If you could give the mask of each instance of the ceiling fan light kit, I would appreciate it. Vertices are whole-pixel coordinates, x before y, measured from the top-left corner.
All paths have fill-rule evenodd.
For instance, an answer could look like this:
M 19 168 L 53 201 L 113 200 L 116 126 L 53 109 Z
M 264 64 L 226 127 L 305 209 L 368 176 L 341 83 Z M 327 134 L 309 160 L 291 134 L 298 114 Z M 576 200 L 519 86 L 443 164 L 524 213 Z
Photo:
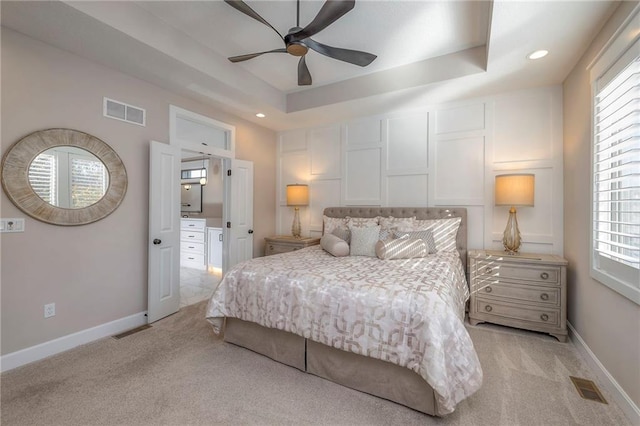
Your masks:
M 290 29 L 284 37 L 270 24 L 242 0 L 225 0 L 225 2 L 237 10 L 273 29 L 281 38 L 286 47 L 267 51 L 243 55 L 227 58 L 233 63 L 245 61 L 267 53 L 287 53 L 300 58 L 298 65 L 298 86 L 312 85 L 312 78 L 305 61 L 305 56 L 310 49 L 328 57 L 363 67 L 369 65 L 377 56 L 370 53 L 347 49 L 333 47 L 314 41 L 310 37 L 323 30 L 352 9 L 355 5 L 355 0 L 327 0 L 311 23 L 303 28 L 299 26 L 300 0 L 297 0 L 297 19 L 296 26 Z

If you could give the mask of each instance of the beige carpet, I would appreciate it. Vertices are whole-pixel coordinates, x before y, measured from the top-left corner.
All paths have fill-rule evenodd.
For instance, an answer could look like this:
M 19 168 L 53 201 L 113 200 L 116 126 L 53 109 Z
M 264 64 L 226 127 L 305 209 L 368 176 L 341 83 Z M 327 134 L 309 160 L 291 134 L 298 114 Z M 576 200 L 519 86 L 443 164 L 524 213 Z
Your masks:
M 249 351 L 223 342 L 214 336 L 204 318 L 205 303 L 200 303 L 182 309 L 179 313 L 156 323 L 153 327 L 119 340 L 108 338 L 2 374 L 1 379 L 1 425 L 223 425 L 254 424 L 277 425 L 289 424 L 368 425 L 446 425 L 629 425 L 628 420 L 605 392 L 609 405 L 580 399 L 568 375 L 595 379 L 571 344 L 563 344 L 550 337 L 493 326 L 468 327 L 484 369 L 485 381 L 480 391 L 459 405 L 456 412 L 443 419 L 433 418 L 388 401 L 351 390 L 278 363 Z

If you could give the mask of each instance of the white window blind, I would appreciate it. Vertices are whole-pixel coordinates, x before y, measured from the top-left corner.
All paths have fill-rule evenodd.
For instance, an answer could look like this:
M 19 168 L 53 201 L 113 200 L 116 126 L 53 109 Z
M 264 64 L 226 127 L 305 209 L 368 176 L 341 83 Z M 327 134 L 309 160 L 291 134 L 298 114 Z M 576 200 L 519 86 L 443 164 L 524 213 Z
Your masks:
M 53 205 L 57 205 L 57 159 L 55 155 L 41 154 L 34 159 L 29 168 L 29 181 L 35 193 L 46 202 Z
M 106 192 L 108 184 L 108 175 L 106 169 L 100 160 L 83 156 L 75 155 L 70 155 L 70 174 L 71 208 L 80 208 L 89 206 L 99 201 Z
M 626 288 L 623 293 L 640 304 L 640 58 L 637 51 L 630 50 L 617 61 L 595 81 L 594 106 L 593 185 L 593 269 L 596 278 L 604 282 L 614 280 Z

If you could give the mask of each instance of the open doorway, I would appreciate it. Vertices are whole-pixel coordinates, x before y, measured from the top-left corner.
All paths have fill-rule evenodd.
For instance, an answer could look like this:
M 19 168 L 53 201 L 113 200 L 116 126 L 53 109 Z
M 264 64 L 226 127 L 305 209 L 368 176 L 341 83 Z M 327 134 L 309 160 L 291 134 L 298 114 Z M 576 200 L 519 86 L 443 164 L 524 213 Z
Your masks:
M 148 322 L 152 323 L 178 311 L 180 307 L 180 277 L 182 220 L 192 220 L 191 228 L 200 227 L 201 231 L 197 238 L 213 242 L 216 238 L 203 235 L 216 225 L 214 221 L 207 222 L 206 212 L 198 218 L 183 218 L 181 214 L 181 175 L 183 151 L 190 151 L 190 160 L 196 163 L 196 170 L 202 169 L 202 162 L 213 164 L 212 158 L 222 159 L 219 177 L 223 179 L 222 234 L 217 236 L 222 257 L 221 269 L 223 273 L 236 264 L 252 257 L 253 237 L 253 162 L 235 159 L 235 127 L 174 106 L 170 106 L 170 144 L 150 141 L 149 196 Z M 199 277 L 214 263 L 206 259 L 199 263 Z M 206 257 L 208 247 L 203 243 L 199 249 Z M 197 257 L 188 255 L 194 259 L 187 259 L 195 262 Z M 186 304 L 194 301 L 187 298 Z M 192 216 L 195 212 L 186 215 Z
M 223 159 L 208 154 L 182 149 L 180 191 L 181 195 L 180 254 L 180 308 L 208 299 L 222 278 L 223 235 L 224 187 Z

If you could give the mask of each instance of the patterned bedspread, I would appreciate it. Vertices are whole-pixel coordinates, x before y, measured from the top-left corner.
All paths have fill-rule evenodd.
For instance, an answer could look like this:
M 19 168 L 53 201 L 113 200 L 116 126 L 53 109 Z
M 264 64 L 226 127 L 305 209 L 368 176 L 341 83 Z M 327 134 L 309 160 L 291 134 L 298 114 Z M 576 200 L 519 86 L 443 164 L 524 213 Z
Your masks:
M 258 258 L 237 265 L 227 273 L 209 301 L 207 316 L 216 333 L 220 333 L 224 317 L 233 317 L 296 334 L 338 349 L 383 360 L 411 369 L 423 377 L 436 392 L 440 416 L 452 412 L 458 403 L 480 388 L 482 381 L 482 370 L 471 340 L 464 326 L 464 306 L 469 294 L 462 265 L 457 252 L 441 253 L 418 259 L 382 260 L 377 258 L 357 256 L 333 257 L 316 246 L 289 253 Z

